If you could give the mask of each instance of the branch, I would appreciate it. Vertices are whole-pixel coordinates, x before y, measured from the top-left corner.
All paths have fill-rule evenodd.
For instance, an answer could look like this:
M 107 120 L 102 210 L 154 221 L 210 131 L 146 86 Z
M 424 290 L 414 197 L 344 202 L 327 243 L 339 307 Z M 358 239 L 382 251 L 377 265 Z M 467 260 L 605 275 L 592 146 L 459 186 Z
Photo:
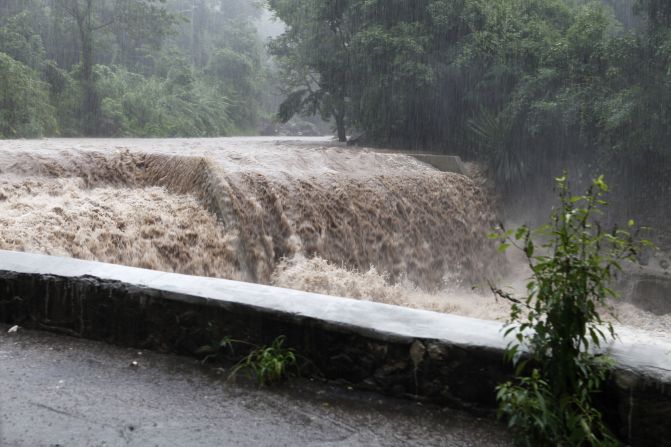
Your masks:
M 112 18 L 111 20 L 103 24 L 93 27 L 91 27 L 91 30 L 94 31 L 102 29 L 112 24 L 116 21 L 116 18 Z
M 64 1 L 59 1 L 58 3 L 65 12 L 71 16 L 76 19 L 79 19 L 79 12 L 77 7 L 76 10 L 73 6 L 68 6 L 68 3 Z
M 491 283 L 489 285 L 490 289 L 496 297 L 500 297 L 515 304 L 522 306 L 529 310 L 533 310 L 533 307 L 529 306 L 526 302 L 520 299 L 516 298 L 510 293 L 506 292 L 501 289 L 496 287 Z

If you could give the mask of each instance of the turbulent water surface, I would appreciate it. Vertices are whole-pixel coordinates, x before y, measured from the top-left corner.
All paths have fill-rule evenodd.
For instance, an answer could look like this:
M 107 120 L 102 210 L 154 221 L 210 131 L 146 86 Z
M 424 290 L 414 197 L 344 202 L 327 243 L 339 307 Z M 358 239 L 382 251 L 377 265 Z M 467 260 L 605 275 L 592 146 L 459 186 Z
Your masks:
M 506 260 L 499 256 L 486 236 L 496 218 L 485 192 L 470 178 L 458 174 L 441 172 L 405 154 L 339 147 L 324 139 L 276 140 L 248 138 L 240 139 L 167 140 L 78 140 L 0 141 L 0 248 L 61 255 L 168 271 L 241 280 L 485 318 L 504 319 L 508 312 L 507 305 L 470 289 L 483 286 L 507 273 Z M 622 323 L 653 329 L 671 330 L 671 321 L 653 317 L 625 304 L 619 306 Z

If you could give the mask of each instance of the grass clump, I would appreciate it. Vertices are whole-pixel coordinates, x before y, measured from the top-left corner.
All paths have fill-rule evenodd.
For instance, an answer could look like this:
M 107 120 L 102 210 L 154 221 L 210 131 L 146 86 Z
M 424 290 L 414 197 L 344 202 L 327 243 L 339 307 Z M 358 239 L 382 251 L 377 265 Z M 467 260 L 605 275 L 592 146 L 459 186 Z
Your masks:
M 297 366 L 297 356 L 293 348 L 284 348 L 285 336 L 278 336 L 269 346 L 258 346 L 251 350 L 231 371 L 229 377 L 233 378 L 241 371 L 245 371 L 257 380 L 260 386 L 277 384 L 284 381 L 289 375 L 291 371 L 296 370 Z
M 285 347 L 286 337 L 282 335 L 275 338 L 271 344 L 259 346 L 242 340 L 236 340 L 228 336 L 220 338 L 217 342 L 201 347 L 197 352 L 205 355 L 203 362 L 223 357 L 235 356 L 234 345 L 243 345 L 247 347 L 248 353 L 238 360 L 231 369 L 228 376 L 229 380 L 235 379 L 240 373 L 244 373 L 257 381 L 260 386 L 274 385 L 283 382 L 291 375 L 299 372 L 298 357 L 294 349 Z

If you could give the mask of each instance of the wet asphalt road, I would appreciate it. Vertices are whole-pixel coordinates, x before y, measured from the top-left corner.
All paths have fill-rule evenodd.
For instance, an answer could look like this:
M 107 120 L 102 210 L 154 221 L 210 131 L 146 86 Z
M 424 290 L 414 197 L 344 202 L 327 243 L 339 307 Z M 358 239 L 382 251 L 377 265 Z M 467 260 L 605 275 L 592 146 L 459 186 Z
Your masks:
M 440 446 L 487 446 L 508 445 L 506 432 L 494 422 L 458 412 L 302 380 L 296 380 L 280 389 L 262 389 L 250 384 L 228 382 L 211 367 L 203 367 L 193 359 L 115 347 L 100 343 L 43 333 L 23 330 L 9 335 L 6 326 L 0 326 L 0 446 L 64 446 Z

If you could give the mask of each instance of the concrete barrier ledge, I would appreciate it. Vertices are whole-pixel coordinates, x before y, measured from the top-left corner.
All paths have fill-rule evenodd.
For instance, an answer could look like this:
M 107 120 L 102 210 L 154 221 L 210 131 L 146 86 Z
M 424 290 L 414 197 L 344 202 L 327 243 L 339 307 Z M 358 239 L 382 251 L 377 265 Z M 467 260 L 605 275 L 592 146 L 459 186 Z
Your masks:
M 464 175 L 467 175 L 467 170 L 463 162 L 459 156 L 432 154 L 428 154 L 406 153 L 409 155 L 422 162 L 426 163 L 443 172 L 452 172 Z
M 462 407 L 494 408 L 494 387 L 510 374 L 502 360 L 503 341 L 500 323 L 393 306 L 220 279 L 197 277 L 59 257 L 0 251 L 0 322 L 50 330 L 123 345 L 191 354 L 210 339 L 209 326 L 215 325 L 223 334 L 257 343 L 267 343 L 279 335 L 285 335 L 289 344 L 312 361 L 327 378 L 344 380 L 356 386 L 396 395 L 404 395 Z M 661 445 L 671 437 L 671 344 L 639 332 L 621 329 L 619 338 L 608 349 L 618 365 L 601 402 L 608 418 L 630 445 Z

